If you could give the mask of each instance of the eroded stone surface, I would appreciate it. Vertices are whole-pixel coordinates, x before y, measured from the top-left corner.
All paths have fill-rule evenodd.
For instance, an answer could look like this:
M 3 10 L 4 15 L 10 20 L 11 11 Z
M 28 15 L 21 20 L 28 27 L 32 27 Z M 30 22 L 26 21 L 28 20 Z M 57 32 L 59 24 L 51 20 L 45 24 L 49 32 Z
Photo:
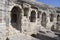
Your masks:
M 54 36 L 50 36 L 52 35 L 49 36 L 53 37 L 56 35 L 55 34 L 54 30 L 55 31 L 60 33 L 60 8 L 47 5 L 43 3 L 35 2 L 37 1 L 23 0 L 0 0 L 0 40 L 5 40 L 7 37 L 11 40 L 18 40 L 16 39 L 21 40 L 34 40 L 36 39 L 26 35 L 30 35 L 39 33 L 39 31 L 42 31 L 46 33 L 46 36 L 48 33 L 48 37 L 50 33 L 51 34 L 53 34 Z M 25 38 L 27 39 L 24 39 Z

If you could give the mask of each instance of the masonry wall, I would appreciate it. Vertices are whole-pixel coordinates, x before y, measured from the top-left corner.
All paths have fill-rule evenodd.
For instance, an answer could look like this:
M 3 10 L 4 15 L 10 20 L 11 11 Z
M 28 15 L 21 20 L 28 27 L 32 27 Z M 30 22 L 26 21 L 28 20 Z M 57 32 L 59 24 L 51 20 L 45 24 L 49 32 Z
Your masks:
M 19 22 L 18 22 L 19 25 L 21 24 L 21 26 L 20 26 L 18 28 L 21 27 L 21 31 L 26 34 L 28 33 L 29 34 L 37 33 L 39 30 L 47 29 L 45 30 L 46 31 L 46 30 L 50 30 L 51 31 L 51 27 L 54 26 L 54 30 L 56 30 L 56 23 L 57 23 L 57 18 L 56 17 L 57 15 L 60 15 L 58 13 L 57 14 L 55 9 L 50 9 L 48 8 L 48 9 L 44 9 L 44 8 L 42 9 L 39 8 L 39 11 L 38 8 L 29 4 L 24 2 L 22 3 L 20 2 L 19 5 L 18 4 L 14 4 L 14 6 L 12 7 L 13 8 L 14 6 L 20 7 L 21 10 L 20 11 L 21 11 L 21 14 L 20 17 L 22 17 L 21 20 L 20 24 L 19 24 Z M 40 16 L 38 17 L 38 15 Z M 19 21 L 19 19 L 18 20 Z M 20 3 L 21 3 L 21 4 Z M 11 10 L 10 10 L 11 11 Z M 39 15 L 40 14 L 40 15 Z M 35 24 L 35 25 L 34 25 Z
M 0 40 L 4 40 L 6 35 L 6 31 L 7 33 L 6 28 L 6 21 L 5 23 L 6 12 L 5 1 L 7 0 L 0 0 Z
M 31 35 L 31 34 L 37 34 L 39 31 L 48 31 L 48 30 L 50 31 L 54 29 L 55 31 L 60 31 L 60 13 L 57 13 L 55 9 L 49 9 L 48 7 L 47 9 L 44 9 L 45 8 L 41 9 L 40 7 L 37 7 L 30 4 L 24 2 L 20 2 L 19 3 L 17 2 L 15 3 L 14 1 L 8 1 L 8 0 L 0 0 L 0 34 L 1 36 L 0 37 L 1 37 L 1 39 L 6 39 L 6 37 L 8 37 L 8 36 L 12 36 L 14 33 L 17 34 L 17 33 L 24 33 L 25 34 Z M 43 29 L 45 29 L 43 30 Z M 17 30 L 15 31 L 15 30 Z M 53 27 L 53 28 L 52 28 Z M 13 31 L 14 31 L 14 32 Z M 17 32 L 16 31 L 17 31 Z

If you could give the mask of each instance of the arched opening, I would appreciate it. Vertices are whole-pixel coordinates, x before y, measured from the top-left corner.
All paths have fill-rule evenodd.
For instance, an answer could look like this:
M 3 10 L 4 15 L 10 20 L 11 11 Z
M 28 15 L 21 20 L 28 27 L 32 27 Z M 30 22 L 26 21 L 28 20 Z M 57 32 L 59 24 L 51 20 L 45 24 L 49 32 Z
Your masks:
M 21 16 L 22 10 L 21 11 L 20 7 L 16 6 L 14 6 L 11 11 L 11 23 L 12 27 L 14 27 L 16 29 L 21 31 L 21 22 L 22 14 Z
M 45 11 L 42 15 L 41 25 L 45 27 L 46 27 L 46 15 Z
M 50 20 L 52 23 L 54 19 L 54 15 L 52 14 L 50 14 Z
M 28 10 L 28 8 L 24 8 L 24 16 L 28 17 L 29 8 Z
M 36 12 L 34 11 L 32 11 L 30 17 L 30 22 L 35 22 L 36 20 Z
M 60 15 L 58 15 L 57 18 L 57 30 L 59 30 L 60 24 Z
M 35 37 L 36 37 L 36 34 L 33 34 L 30 36 Z
M 60 11 L 58 10 L 55 12 L 60 13 Z
M 59 22 L 60 20 L 60 15 L 58 15 L 57 18 L 57 22 Z
M 38 11 L 37 18 L 40 18 L 41 11 Z
M 55 31 L 54 26 L 55 25 L 52 25 L 51 30 L 51 31 Z
M 8 36 L 6 39 L 7 40 L 9 40 Z

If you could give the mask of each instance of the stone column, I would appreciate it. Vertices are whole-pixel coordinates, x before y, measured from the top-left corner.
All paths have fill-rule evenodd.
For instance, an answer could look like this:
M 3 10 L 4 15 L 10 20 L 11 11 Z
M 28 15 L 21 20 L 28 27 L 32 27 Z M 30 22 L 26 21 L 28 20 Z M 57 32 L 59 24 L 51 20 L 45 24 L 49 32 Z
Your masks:
M 54 29 L 55 31 L 57 27 L 55 26 L 57 26 L 56 22 L 57 24 L 57 13 L 55 13 L 54 16 Z
M 50 24 L 51 26 L 50 21 L 50 14 L 49 16 L 50 12 L 47 12 L 47 15 L 46 20 L 47 18 L 46 23 L 47 21 L 46 28 L 49 30 L 51 30 L 51 28 Z

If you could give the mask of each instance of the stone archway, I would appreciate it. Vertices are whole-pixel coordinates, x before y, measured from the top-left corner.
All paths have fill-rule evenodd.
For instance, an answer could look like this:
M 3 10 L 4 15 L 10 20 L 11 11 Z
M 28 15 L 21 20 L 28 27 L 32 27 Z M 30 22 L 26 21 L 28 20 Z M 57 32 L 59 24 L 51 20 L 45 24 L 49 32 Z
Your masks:
M 37 18 L 40 18 L 41 11 L 38 11 Z
M 28 17 L 29 8 L 24 8 L 24 16 Z
M 46 15 L 45 11 L 42 15 L 41 25 L 45 27 L 46 27 Z
M 35 11 L 31 11 L 30 18 L 30 22 L 35 22 L 36 20 L 36 12 Z
M 60 15 L 57 15 L 57 32 L 59 30 L 60 24 Z
M 54 18 L 54 14 L 50 14 L 50 22 L 53 22 Z
M 21 15 L 22 11 L 19 6 L 14 6 L 11 11 L 11 23 L 12 27 L 13 27 L 18 30 L 21 31 L 21 25 L 22 13 Z

